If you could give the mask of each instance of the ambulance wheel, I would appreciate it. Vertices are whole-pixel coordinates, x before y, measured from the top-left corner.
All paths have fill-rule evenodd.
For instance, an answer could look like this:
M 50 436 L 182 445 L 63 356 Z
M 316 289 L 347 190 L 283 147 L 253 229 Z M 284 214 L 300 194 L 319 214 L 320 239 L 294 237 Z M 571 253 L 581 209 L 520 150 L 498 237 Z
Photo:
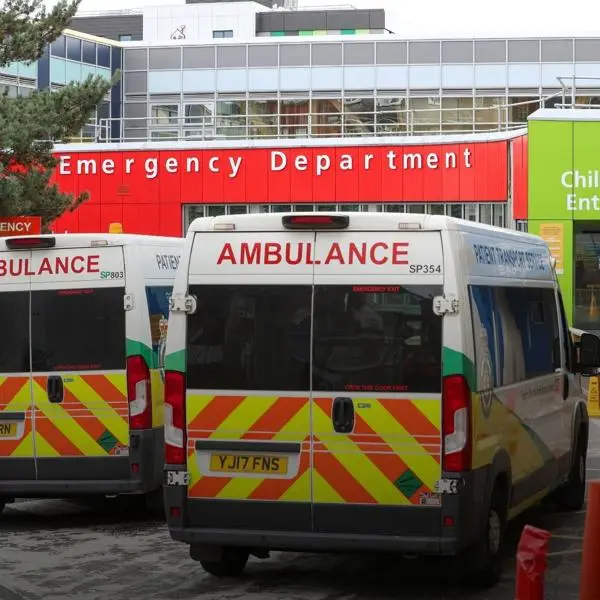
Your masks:
M 578 511 L 582 509 L 585 503 L 586 481 L 587 440 L 586 431 L 582 427 L 578 434 L 575 453 L 567 482 L 555 492 L 553 499 L 560 511 Z
M 221 557 L 217 560 L 200 558 L 199 562 L 205 571 L 214 576 L 219 577 L 238 577 L 244 572 L 249 558 L 249 552 L 239 548 L 226 547 L 222 549 Z
M 506 530 L 508 506 L 506 485 L 503 485 L 503 480 L 497 480 L 490 501 L 484 530 L 480 540 L 459 557 L 460 563 L 460 572 L 463 584 L 476 589 L 488 589 L 496 585 L 501 576 L 504 562 L 505 546 L 505 534 Z
M 0 513 L 1 515 L 4 510 L 6 505 L 6 503 L 5 501 L 0 499 Z

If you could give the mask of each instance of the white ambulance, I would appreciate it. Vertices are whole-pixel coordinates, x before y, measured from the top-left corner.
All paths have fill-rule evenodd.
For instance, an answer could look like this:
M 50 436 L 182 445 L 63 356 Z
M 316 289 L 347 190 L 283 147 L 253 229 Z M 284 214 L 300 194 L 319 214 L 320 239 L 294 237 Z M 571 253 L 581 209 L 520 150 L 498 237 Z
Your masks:
M 539 237 L 445 217 L 412 214 L 294 213 L 196 219 L 190 227 L 171 302 L 166 364 L 165 418 L 167 519 L 172 537 L 190 545 L 191 557 L 214 575 L 241 574 L 250 555 L 266 558 L 270 550 L 309 551 L 374 551 L 457 556 L 473 580 L 489 586 L 499 577 L 506 521 L 550 493 L 563 508 L 578 510 L 583 505 L 589 417 L 577 375 L 600 365 L 600 339 L 583 334 L 576 360 L 548 247 Z
M 106 234 L 68 234 L 0 238 L 0 317 L 2 336 L 0 351 L 0 508 L 19 497 L 58 497 L 92 495 L 142 494 L 154 501 L 162 496 L 164 388 L 163 361 L 168 319 L 168 303 L 184 241 L 180 238 Z

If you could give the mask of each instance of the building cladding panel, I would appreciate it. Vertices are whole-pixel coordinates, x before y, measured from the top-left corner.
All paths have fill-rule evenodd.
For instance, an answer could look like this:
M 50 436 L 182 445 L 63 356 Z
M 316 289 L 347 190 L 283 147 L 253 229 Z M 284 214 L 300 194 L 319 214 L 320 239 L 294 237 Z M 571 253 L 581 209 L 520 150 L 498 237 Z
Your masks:
M 385 11 L 381 9 L 373 10 L 348 10 L 314 11 L 305 10 L 301 11 L 267 12 L 257 14 L 257 33 L 276 32 L 359 30 L 385 29 Z
M 186 0 L 185 4 L 205 4 L 226 3 L 239 2 L 244 0 Z M 274 5 L 279 6 L 283 6 L 285 0 L 251 0 L 268 8 L 272 8 Z
M 121 15 L 103 15 L 88 17 L 76 17 L 71 21 L 70 28 L 88 34 L 114 40 L 119 40 L 124 36 L 131 36 L 131 41 L 141 41 L 143 38 L 143 14 L 123 14 Z

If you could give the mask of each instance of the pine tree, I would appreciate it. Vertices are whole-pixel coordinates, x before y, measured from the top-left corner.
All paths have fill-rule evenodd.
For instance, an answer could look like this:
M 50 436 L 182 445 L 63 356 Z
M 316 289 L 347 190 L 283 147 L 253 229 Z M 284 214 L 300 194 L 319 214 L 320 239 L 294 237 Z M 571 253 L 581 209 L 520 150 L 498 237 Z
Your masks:
M 76 196 L 61 193 L 50 181 L 56 161 L 52 155 L 53 142 L 64 141 L 77 135 L 88 122 L 95 109 L 115 82 L 98 76 L 90 76 L 86 81 L 69 84 L 56 91 L 37 91 L 27 97 L 9 98 L 7 94 L 0 95 L 0 216 L 15 216 L 28 215 L 41 216 L 44 229 L 66 210 L 73 210 L 88 198 L 85 194 Z M 44 0 L 0 0 L 0 69 L 13 62 L 31 63 L 41 57 L 47 45 L 59 37 L 74 16 L 81 0 L 61 0 L 49 11 L 44 6 Z

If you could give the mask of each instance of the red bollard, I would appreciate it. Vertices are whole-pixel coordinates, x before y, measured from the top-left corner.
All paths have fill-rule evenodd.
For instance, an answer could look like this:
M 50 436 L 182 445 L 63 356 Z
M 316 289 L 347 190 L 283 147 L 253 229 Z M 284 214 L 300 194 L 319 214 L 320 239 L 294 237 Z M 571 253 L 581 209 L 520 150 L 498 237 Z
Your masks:
M 600 482 L 595 481 L 589 483 L 585 523 L 580 588 L 580 600 L 595 600 L 599 597 L 600 581 Z
M 527 525 L 523 530 L 517 550 L 517 562 L 516 581 L 515 600 L 544 600 L 544 588 L 548 549 L 550 536 L 549 532 Z

